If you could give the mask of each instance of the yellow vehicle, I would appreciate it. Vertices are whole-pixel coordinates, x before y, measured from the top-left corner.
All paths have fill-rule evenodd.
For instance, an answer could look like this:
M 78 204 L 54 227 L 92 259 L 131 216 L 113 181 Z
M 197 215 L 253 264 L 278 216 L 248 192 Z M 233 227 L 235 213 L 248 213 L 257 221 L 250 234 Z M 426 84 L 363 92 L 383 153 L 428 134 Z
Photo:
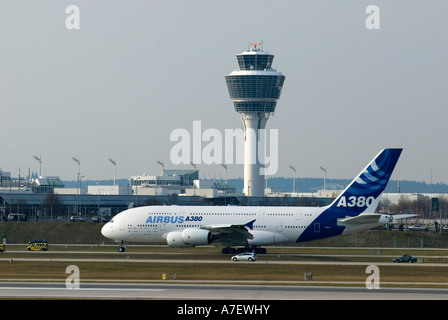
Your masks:
M 48 243 L 38 242 L 33 242 L 27 246 L 27 250 L 30 251 L 47 251 L 48 249 Z
M 0 252 L 4 252 L 6 249 L 6 245 L 2 243 L 0 245 Z

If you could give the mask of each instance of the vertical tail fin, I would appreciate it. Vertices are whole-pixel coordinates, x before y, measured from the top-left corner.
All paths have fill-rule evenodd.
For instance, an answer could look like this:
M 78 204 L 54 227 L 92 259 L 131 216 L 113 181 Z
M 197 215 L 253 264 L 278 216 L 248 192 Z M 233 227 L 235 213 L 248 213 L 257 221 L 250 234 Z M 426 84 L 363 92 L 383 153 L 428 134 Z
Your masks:
M 348 186 L 330 205 L 330 208 L 334 210 L 343 210 L 346 216 L 355 216 L 367 210 L 372 213 L 377 206 L 380 196 L 386 187 L 393 171 L 403 149 L 384 149 L 368 164 Z

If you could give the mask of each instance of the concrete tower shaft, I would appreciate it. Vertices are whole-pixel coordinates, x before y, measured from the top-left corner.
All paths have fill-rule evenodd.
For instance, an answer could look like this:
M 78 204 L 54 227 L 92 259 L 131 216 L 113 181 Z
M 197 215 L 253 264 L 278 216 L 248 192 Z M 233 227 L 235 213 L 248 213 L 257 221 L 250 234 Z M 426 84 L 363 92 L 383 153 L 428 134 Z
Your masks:
M 243 191 L 246 196 L 263 197 L 264 195 L 264 182 L 265 177 L 261 173 L 263 159 L 259 158 L 265 153 L 260 152 L 261 145 L 259 144 L 261 131 L 266 128 L 266 124 L 270 113 L 248 112 L 240 113 L 244 125 L 245 133 L 245 144 L 244 148 L 245 152 L 244 163 L 244 187 Z
M 237 55 L 237 58 L 240 69 L 234 71 L 225 77 L 226 82 L 230 97 L 233 100 L 235 111 L 240 113 L 245 129 L 245 154 L 244 177 L 244 192 L 246 196 L 253 196 L 260 197 L 264 196 L 264 177 L 261 170 L 264 159 L 260 159 L 261 154 L 265 154 L 259 152 L 260 130 L 266 129 L 266 123 L 271 113 L 275 111 L 277 100 L 279 99 L 285 78 L 286 77 L 271 67 L 274 56 L 259 49 L 257 43 L 249 50 Z

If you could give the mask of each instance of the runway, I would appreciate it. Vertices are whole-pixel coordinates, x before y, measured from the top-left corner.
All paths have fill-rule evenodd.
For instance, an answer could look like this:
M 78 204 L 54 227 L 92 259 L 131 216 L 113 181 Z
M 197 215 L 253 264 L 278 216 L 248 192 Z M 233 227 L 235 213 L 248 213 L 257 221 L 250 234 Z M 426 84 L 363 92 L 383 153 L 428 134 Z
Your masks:
M 212 260 L 190 259 L 189 260 L 183 259 L 153 259 L 123 258 L 57 258 L 40 256 L 42 257 L 32 257 L 4 258 L 0 258 L 0 261 L 28 262 L 32 261 L 47 262 L 65 262 L 69 263 L 84 262 L 113 263 L 159 263 L 182 264 L 188 263 L 205 264 L 235 264 L 235 261 L 225 260 Z M 370 263 L 364 261 L 360 262 L 352 261 L 338 261 L 334 262 L 328 261 L 292 261 L 278 260 L 280 261 L 271 260 L 269 261 L 258 261 L 254 262 L 240 261 L 236 263 L 243 264 L 252 264 L 255 266 L 262 264 L 267 265 L 333 265 L 361 266 L 365 266 Z M 448 267 L 448 263 L 429 263 L 419 264 L 406 264 L 406 267 Z M 374 264 L 378 266 L 398 266 L 398 263 L 388 262 L 381 262 L 375 261 Z
M 202 300 L 329 300 L 448 300 L 448 289 L 397 288 L 368 289 L 364 287 L 338 287 L 316 286 L 290 286 L 256 285 L 184 284 L 132 284 L 110 283 L 81 283 L 78 289 L 67 289 L 66 284 L 59 282 L 0 282 L 0 298 L 17 299 L 15 298 L 36 299 L 133 299 Z
M 347 254 L 325 252 L 320 253 L 320 249 L 307 249 L 305 253 L 298 253 L 294 247 L 287 253 L 261 255 L 257 262 L 235 262 L 212 251 L 181 251 L 158 249 L 154 252 L 132 247 L 124 254 L 109 250 L 105 247 L 85 248 L 81 246 L 79 250 L 54 245 L 49 252 L 27 252 L 16 250 L 7 250 L 0 258 L 4 273 L 0 278 L 0 299 L 65 300 L 140 300 L 175 301 L 192 300 L 198 302 L 208 300 L 226 301 L 247 300 L 261 301 L 266 300 L 286 301 L 305 300 L 448 300 L 448 288 L 445 278 L 441 277 L 447 267 L 445 251 L 432 251 L 419 257 L 422 262 L 413 264 L 397 264 L 390 261 L 396 254 L 366 255 L 364 250 Z M 371 273 L 366 273 L 366 267 L 373 264 L 381 269 L 380 289 L 367 289 L 365 281 Z M 65 268 L 74 265 L 80 268 L 80 288 L 68 289 L 64 281 L 70 277 Z M 313 281 L 304 281 L 304 272 L 313 272 Z M 35 268 L 45 268 L 44 278 L 35 272 L 30 272 Z M 188 277 L 191 268 L 200 273 L 200 277 Z M 267 279 L 263 275 L 278 269 L 282 277 L 276 273 Z M 424 277 L 428 270 L 436 270 L 437 275 Z M 212 271 L 218 268 L 223 272 L 218 278 Z M 390 277 L 397 270 L 402 270 L 398 277 Z M 184 264 L 190 265 L 186 270 Z M 426 288 L 409 288 L 413 286 Z M 163 280 L 162 273 L 167 276 Z

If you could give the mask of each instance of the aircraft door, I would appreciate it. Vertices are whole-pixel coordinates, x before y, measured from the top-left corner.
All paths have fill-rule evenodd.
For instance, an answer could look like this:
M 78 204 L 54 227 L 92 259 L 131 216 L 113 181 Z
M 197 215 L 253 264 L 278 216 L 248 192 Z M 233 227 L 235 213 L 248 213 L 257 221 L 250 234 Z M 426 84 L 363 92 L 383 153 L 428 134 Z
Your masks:
M 282 232 L 283 230 L 283 221 L 279 220 L 281 221 L 277 221 L 277 232 Z

